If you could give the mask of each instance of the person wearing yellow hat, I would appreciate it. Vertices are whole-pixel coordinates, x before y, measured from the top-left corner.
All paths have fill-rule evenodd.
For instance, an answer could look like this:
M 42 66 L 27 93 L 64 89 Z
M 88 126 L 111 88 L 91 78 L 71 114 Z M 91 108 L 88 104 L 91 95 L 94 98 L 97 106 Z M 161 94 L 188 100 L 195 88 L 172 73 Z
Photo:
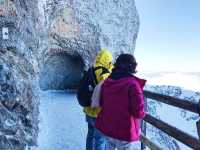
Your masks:
M 95 122 L 98 115 L 100 111 L 100 109 L 99 107 L 95 108 L 90 107 L 86 107 L 85 106 L 84 111 L 86 115 L 86 120 L 88 124 L 88 130 L 86 142 L 86 150 L 104 150 L 105 148 L 105 141 L 104 137 L 103 137 L 96 132 L 95 131 Z M 110 74 L 113 66 L 112 63 L 113 58 L 111 52 L 110 52 L 106 49 L 101 49 L 101 51 L 97 54 L 93 68 L 97 68 L 98 67 L 100 69 L 94 69 L 95 71 L 94 73 L 96 77 L 97 81 L 97 83 L 106 79 Z M 94 144 L 94 142 L 96 142 L 99 144 Z M 96 145 L 99 147 L 94 147 L 94 145 Z M 108 71 L 105 71 L 106 70 Z

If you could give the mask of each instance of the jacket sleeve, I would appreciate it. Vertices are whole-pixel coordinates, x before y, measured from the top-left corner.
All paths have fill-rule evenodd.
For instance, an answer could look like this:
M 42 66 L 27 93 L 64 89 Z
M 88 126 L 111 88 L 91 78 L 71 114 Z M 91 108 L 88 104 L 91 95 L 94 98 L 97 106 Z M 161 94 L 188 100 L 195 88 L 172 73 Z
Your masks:
M 142 119 L 142 117 L 143 119 L 145 115 L 144 104 L 144 97 L 143 92 L 139 84 L 132 84 L 129 89 L 130 106 L 130 111 L 132 115 L 136 118 Z

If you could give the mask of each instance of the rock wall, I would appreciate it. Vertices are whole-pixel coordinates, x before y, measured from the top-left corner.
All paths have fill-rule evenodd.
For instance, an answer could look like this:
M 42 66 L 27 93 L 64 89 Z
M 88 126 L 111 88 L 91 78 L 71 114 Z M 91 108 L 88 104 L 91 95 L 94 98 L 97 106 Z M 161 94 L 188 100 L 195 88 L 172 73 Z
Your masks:
M 43 90 L 52 89 L 63 89 L 76 87 L 83 71 L 83 69 L 87 69 L 94 62 L 95 56 L 101 48 L 107 48 L 116 56 L 122 52 L 133 53 L 139 27 L 139 19 L 134 0 L 43 0 L 0 0 L 0 149 L 5 150 L 23 150 L 25 147 L 35 145 L 38 132 L 38 123 L 39 85 Z
M 38 35 L 37 25 L 38 11 L 38 7 L 36 1 L 16 0 L 0 0 L 0 150 L 23 150 L 27 145 L 31 146 L 36 144 L 36 142 L 38 131 L 38 89 L 39 89 L 38 82 L 37 72 L 39 72 L 39 68 L 37 55 L 39 46 L 40 37 Z
M 44 68 L 41 72 L 42 77 L 40 77 L 40 86 L 42 90 L 48 90 L 52 89 L 56 90 L 75 89 L 80 79 L 80 75 L 83 71 L 84 64 L 83 63 L 82 58 L 70 56 L 68 54 L 64 53 L 59 53 L 55 55 L 49 57 L 44 65 Z
M 46 18 L 46 28 L 48 35 L 47 48 L 43 52 L 43 62 L 40 64 L 52 63 L 47 60 L 51 56 L 55 55 L 55 53 L 65 52 L 69 56 L 77 56 L 77 58 L 82 58 L 84 63 L 84 68 L 88 68 L 94 61 L 96 55 L 98 51 L 102 48 L 106 48 L 110 50 L 113 54 L 115 56 L 122 52 L 133 53 L 135 47 L 135 43 L 139 27 L 139 19 L 134 0 L 83 0 L 47 0 L 42 3 L 44 7 L 44 15 Z M 55 75 L 51 83 L 46 81 L 43 77 L 46 77 L 44 73 L 51 74 L 46 70 L 42 71 L 40 76 L 42 84 L 48 86 L 48 84 L 55 85 L 58 80 Z M 55 70 L 59 75 L 65 74 L 65 70 L 60 69 L 61 71 Z M 77 75 L 79 76 L 74 76 L 74 79 L 70 81 L 72 81 L 80 79 L 81 74 Z M 57 89 L 57 87 L 52 87 L 51 85 L 51 89 Z
M 7 53 L 0 57 L 0 150 L 18 150 L 24 149 L 26 145 L 35 145 L 38 131 L 38 99 L 36 93 L 36 87 L 34 87 L 31 72 L 34 70 L 29 70 L 30 68 L 26 65 L 30 63 L 25 59 L 23 57 L 15 56 L 10 52 L 5 52 Z

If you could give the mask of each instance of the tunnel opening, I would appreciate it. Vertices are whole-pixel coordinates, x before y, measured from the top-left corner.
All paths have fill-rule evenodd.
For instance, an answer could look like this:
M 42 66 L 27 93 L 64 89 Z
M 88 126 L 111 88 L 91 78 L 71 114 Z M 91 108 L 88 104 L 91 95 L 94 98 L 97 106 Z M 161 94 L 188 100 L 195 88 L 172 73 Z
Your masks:
M 78 55 L 71 55 L 65 52 L 61 52 L 51 56 L 46 60 L 40 73 L 40 77 L 39 81 L 40 85 L 40 88 L 45 91 L 46 90 L 61 90 L 72 89 L 76 89 L 78 85 L 81 78 L 81 75 L 83 71 L 84 67 L 84 62 L 81 56 L 77 54 Z

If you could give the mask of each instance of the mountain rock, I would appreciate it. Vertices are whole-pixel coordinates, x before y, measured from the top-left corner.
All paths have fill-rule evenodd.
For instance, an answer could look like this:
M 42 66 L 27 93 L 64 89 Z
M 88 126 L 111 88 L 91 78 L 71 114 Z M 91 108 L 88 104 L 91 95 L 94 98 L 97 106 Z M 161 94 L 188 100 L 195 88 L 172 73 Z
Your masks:
M 138 32 L 139 26 L 139 19 L 134 0 L 80 0 L 0 0 L 0 149 L 5 150 L 23 150 L 28 146 L 37 145 L 38 123 L 38 118 L 39 92 L 40 88 L 44 90 L 51 89 L 64 89 L 77 87 L 79 81 L 83 70 L 91 66 L 98 51 L 102 48 L 107 48 L 116 56 L 122 52 L 133 53 Z

